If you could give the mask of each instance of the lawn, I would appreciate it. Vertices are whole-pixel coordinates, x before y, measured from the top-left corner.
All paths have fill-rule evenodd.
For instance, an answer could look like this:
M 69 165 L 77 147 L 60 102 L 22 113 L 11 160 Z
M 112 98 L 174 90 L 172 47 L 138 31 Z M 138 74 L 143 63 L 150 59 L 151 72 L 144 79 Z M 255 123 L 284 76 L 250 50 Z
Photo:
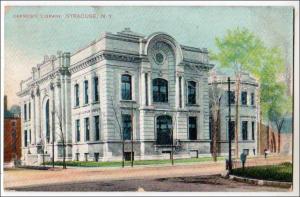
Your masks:
M 232 170 L 232 174 L 235 175 L 243 177 L 266 180 L 275 181 L 292 182 L 293 176 L 293 169 L 292 171 L 293 166 L 292 163 L 287 162 L 281 164 L 269 166 L 263 166 L 247 167 L 243 170 L 242 168 L 234 169 Z
M 101 162 L 87 161 L 89 162 L 79 161 L 66 161 L 67 166 L 87 167 L 115 167 L 122 166 L 122 162 L 121 161 Z M 184 163 L 188 163 L 203 162 L 212 161 L 212 157 L 200 157 L 202 158 L 198 158 L 178 159 L 174 159 L 174 164 Z M 166 164 L 171 164 L 171 160 L 136 160 L 138 161 L 134 161 L 134 165 L 147 165 Z M 54 165 L 61 166 L 62 166 L 63 163 L 59 161 L 58 161 L 54 163 L 56 164 Z M 129 161 L 125 161 L 125 166 L 130 166 L 131 164 L 131 162 Z M 52 162 L 45 162 L 46 165 L 52 165 Z M 222 157 L 218 157 L 218 160 L 224 160 L 224 158 Z

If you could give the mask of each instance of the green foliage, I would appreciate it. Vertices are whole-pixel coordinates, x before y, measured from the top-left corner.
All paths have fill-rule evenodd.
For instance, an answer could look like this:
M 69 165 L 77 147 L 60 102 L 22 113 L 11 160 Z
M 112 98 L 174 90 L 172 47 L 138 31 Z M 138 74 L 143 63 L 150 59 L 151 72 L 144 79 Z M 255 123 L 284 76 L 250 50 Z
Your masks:
M 232 170 L 232 174 L 238 176 L 264 180 L 277 181 L 292 182 L 293 178 L 293 166 L 290 162 L 286 162 L 278 165 L 267 166 L 263 166 L 247 167 L 243 170 L 242 168 L 234 169 Z
M 219 62 L 221 67 L 230 68 L 234 69 L 236 73 L 243 71 L 247 71 L 259 80 L 260 84 L 260 99 L 262 114 L 264 119 L 273 121 L 276 116 L 283 116 L 292 111 L 291 98 L 287 98 L 286 91 L 287 85 L 279 81 L 283 76 L 285 70 L 284 61 L 281 50 L 278 48 L 269 48 L 265 47 L 263 42 L 251 32 L 244 28 L 236 28 L 228 31 L 224 38 L 216 38 L 215 43 L 219 50 L 217 53 L 212 53 L 211 59 Z
M 85 167 L 118 167 L 122 166 L 122 162 L 120 161 L 103 162 L 87 161 L 89 162 L 81 161 L 66 161 L 66 165 L 68 166 Z M 134 165 L 149 165 L 166 164 L 170 164 L 170 160 L 136 160 L 138 161 L 134 161 Z M 210 157 L 200 157 L 202 158 L 197 158 L 179 159 L 175 159 L 174 162 L 177 163 L 186 163 L 201 162 L 212 161 L 212 158 Z M 60 161 L 56 161 L 55 164 L 57 166 L 62 166 L 64 162 Z M 52 165 L 52 162 L 45 162 L 45 165 Z M 130 166 L 130 161 L 126 161 L 125 164 L 126 165 Z M 219 160 L 223 160 L 225 158 L 221 157 L 217 159 Z
M 216 38 L 215 42 L 220 52 L 211 54 L 211 59 L 219 62 L 222 67 L 233 68 L 236 72 L 240 72 L 242 70 L 246 70 L 250 72 L 261 65 L 261 60 L 260 55 L 264 49 L 263 43 L 251 32 L 245 28 L 241 29 L 237 28 L 233 30 L 228 30 L 227 35 L 222 39 Z

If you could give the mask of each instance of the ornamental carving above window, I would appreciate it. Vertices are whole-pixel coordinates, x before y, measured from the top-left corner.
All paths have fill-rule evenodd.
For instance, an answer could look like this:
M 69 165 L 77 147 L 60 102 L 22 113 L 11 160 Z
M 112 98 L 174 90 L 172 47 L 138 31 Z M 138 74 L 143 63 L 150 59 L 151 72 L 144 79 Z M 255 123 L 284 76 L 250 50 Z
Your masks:
M 153 45 L 150 49 L 149 54 L 150 54 L 150 58 L 151 62 L 155 64 L 156 65 L 163 65 L 171 60 L 170 58 L 172 58 L 173 60 L 174 56 L 171 47 L 167 44 L 161 41 L 159 41 L 154 44 Z

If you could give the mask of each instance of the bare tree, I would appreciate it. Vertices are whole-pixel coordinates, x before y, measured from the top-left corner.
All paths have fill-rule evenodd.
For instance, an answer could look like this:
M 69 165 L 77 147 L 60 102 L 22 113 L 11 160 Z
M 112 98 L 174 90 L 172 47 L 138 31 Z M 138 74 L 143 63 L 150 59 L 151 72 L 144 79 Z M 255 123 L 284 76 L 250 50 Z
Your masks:
M 212 144 L 212 152 L 213 160 L 216 161 L 217 161 L 217 151 L 218 153 L 217 146 L 217 135 L 220 128 L 220 112 L 221 100 L 223 92 L 218 86 L 218 83 L 216 79 L 216 77 L 214 74 L 210 83 L 209 92 L 209 98 L 210 112 L 212 120 L 211 124 L 212 126 L 212 132 L 211 136 Z
M 239 108 L 240 93 L 241 75 L 241 71 L 237 69 L 235 73 L 236 77 L 236 92 L 235 99 L 236 97 L 235 106 L 235 157 L 238 158 L 239 156 L 239 144 L 238 146 L 239 132 L 240 119 Z
M 45 165 L 45 143 L 46 145 L 45 140 L 43 133 L 42 131 L 41 133 L 40 145 L 39 143 L 40 147 L 40 149 L 42 153 L 42 163 L 44 167 Z
M 63 152 L 63 169 L 66 169 L 66 139 L 65 132 L 63 128 L 63 119 L 61 114 L 56 110 L 55 113 L 57 120 L 57 125 L 59 130 L 58 135 L 60 140 L 59 142 L 61 143 Z
M 124 169 L 125 163 L 124 153 L 125 151 L 125 143 L 123 131 L 121 121 L 119 119 L 118 113 L 119 115 L 120 113 L 122 118 L 122 111 L 121 111 L 119 106 L 116 105 L 112 97 L 111 98 L 111 102 L 114 118 L 115 122 L 114 126 L 116 127 L 119 132 L 120 138 L 122 142 L 122 166 Z M 106 115 L 102 113 L 103 116 L 107 116 Z

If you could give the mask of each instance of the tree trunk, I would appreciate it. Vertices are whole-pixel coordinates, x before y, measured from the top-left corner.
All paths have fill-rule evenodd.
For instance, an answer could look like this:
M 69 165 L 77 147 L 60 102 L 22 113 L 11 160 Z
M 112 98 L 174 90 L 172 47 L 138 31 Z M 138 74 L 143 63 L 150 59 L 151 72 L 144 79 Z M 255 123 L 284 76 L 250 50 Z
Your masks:
M 124 140 L 124 135 L 123 133 L 122 146 L 122 165 L 123 169 L 125 165 L 124 162 L 125 164 L 124 157 L 125 143 Z
M 277 151 L 278 149 L 278 154 L 280 154 L 281 138 L 281 132 L 282 131 L 278 130 L 278 147 Z
M 270 147 L 270 131 L 269 122 L 268 120 L 267 131 L 267 148 L 269 151 Z
M 215 161 L 216 163 L 217 159 L 217 136 L 218 122 L 216 112 L 212 112 L 214 113 L 212 119 L 212 151 L 213 161 Z
M 239 158 L 239 149 L 238 144 L 239 134 L 238 136 L 239 132 L 239 108 L 240 92 L 239 94 L 240 90 L 240 74 L 237 74 L 236 79 L 236 96 L 235 101 L 236 99 L 235 112 L 235 157 L 236 159 Z
M 63 169 L 66 169 L 66 162 L 65 160 L 66 156 L 65 145 L 63 142 Z

